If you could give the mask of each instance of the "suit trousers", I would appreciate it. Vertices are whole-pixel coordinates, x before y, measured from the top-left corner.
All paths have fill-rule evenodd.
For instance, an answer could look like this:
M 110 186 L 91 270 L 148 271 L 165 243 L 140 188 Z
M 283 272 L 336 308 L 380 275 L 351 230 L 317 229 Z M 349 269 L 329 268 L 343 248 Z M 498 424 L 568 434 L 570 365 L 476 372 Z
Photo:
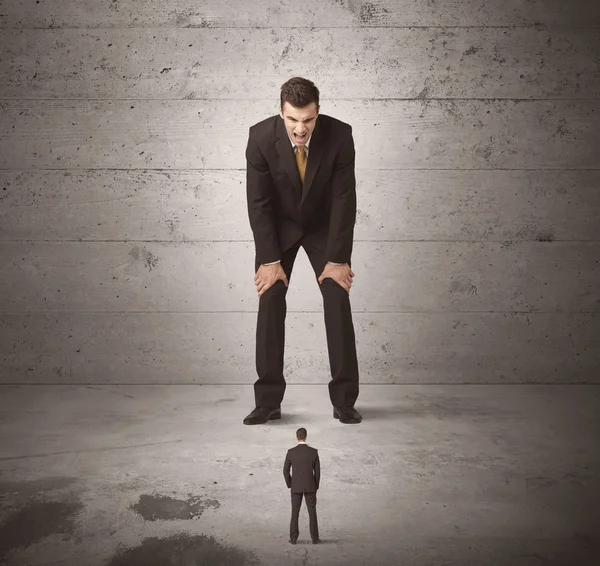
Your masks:
M 330 400 L 334 407 L 353 407 L 359 392 L 359 377 L 356 348 L 349 293 L 333 279 L 327 277 L 319 286 L 323 300 L 327 344 L 331 374 L 331 379 L 328 385 Z M 256 407 L 278 408 L 283 400 L 286 383 L 283 373 L 284 365 L 285 319 L 287 310 L 286 301 L 287 287 L 280 279 L 259 298 L 256 337 L 256 367 L 258 378 L 254 385 Z M 283 253 L 281 264 L 290 284 L 293 266 L 300 246 L 304 248 L 315 273 L 316 279 L 320 276 L 327 262 L 324 252 L 309 244 L 301 241 Z M 261 265 L 255 260 L 255 273 Z
M 301 507 L 303 495 L 304 495 L 309 516 L 309 528 L 311 539 L 314 541 L 319 539 L 319 535 L 316 508 L 316 492 L 305 492 L 303 493 L 291 493 L 292 509 L 290 528 L 290 539 L 296 541 L 299 535 L 299 528 L 298 524 L 299 514 Z

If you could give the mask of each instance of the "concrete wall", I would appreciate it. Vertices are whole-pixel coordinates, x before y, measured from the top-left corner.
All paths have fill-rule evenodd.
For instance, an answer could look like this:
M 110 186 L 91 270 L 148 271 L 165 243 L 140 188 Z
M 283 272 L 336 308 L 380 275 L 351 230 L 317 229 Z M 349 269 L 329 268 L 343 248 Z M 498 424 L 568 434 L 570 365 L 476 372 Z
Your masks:
M 276 113 L 280 84 L 296 74 L 314 80 L 322 92 L 321 111 L 353 124 L 357 155 L 358 213 L 353 267 L 356 274 L 352 297 L 362 383 L 600 382 L 600 3 L 593 0 L 455 0 L 443 3 L 423 0 L 306 0 L 301 14 L 293 1 L 65 0 L 61 2 L 2 0 L 0 12 L 0 382 L 9 383 L 253 383 L 257 299 L 253 283 L 253 244 L 245 207 L 245 147 L 249 125 Z M 326 383 L 329 376 L 320 294 L 304 252 L 299 254 L 288 297 L 286 377 L 290 383 Z

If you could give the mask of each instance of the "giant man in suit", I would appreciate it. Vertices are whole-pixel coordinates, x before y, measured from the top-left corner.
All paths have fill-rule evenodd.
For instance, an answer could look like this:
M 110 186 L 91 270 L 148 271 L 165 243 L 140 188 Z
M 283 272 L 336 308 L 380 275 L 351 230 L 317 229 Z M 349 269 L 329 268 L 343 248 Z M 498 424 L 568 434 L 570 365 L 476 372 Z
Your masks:
M 259 424 L 281 417 L 281 405 L 286 385 L 283 373 L 286 306 L 286 294 L 298 248 L 303 247 L 315 272 L 323 298 L 327 342 L 332 379 L 329 383 L 329 393 L 333 408 L 333 416 L 344 423 L 359 423 L 363 419 L 354 407 L 359 391 L 359 379 L 355 339 L 349 296 L 353 273 L 350 266 L 356 210 L 355 152 L 351 126 L 330 116 L 319 114 L 319 91 L 311 81 L 296 77 L 281 86 L 280 113 L 251 126 L 246 150 L 247 168 L 247 199 L 249 218 L 255 244 L 255 282 L 259 297 L 256 343 L 256 366 L 258 378 L 254 385 L 256 407 L 244 420 L 244 424 Z

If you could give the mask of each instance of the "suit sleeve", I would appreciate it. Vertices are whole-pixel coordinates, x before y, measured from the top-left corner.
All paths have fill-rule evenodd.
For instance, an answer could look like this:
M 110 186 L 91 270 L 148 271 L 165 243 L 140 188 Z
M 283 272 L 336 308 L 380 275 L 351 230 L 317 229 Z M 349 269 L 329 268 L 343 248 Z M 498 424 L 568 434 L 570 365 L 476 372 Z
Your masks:
M 250 127 L 248 142 L 246 150 L 247 170 L 247 200 L 249 219 L 254 238 L 257 259 L 260 264 L 275 262 L 281 259 L 281 253 L 278 241 L 272 201 L 273 184 L 268 163 L 261 153 Z
M 291 476 L 290 471 L 291 465 L 291 461 L 289 457 L 289 450 L 286 455 L 285 461 L 284 463 L 283 474 L 288 488 L 291 488 Z
M 349 263 L 351 258 L 357 204 L 356 199 L 355 160 L 355 150 L 351 126 L 349 135 L 337 158 L 331 178 L 331 210 L 329 228 L 329 233 L 326 252 L 326 258 L 329 262 L 342 263 Z
M 319 458 L 318 451 L 317 452 L 316 457 L 314 465 L 314 472 L 316 488 L 318 489 L 319 488 L 320 478 L 320 462 Z

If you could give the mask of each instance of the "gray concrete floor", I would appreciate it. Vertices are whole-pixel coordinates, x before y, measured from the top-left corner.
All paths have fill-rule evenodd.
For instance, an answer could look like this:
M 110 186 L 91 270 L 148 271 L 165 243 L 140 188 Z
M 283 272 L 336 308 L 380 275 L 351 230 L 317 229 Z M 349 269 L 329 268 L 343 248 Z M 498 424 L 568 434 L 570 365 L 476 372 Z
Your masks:
M 456 385 L 444 386 L 362 385 L 357 406 L 365 418 L 360 425 L 344 425 L 333 419 L 326 385 L 289 385 L 282 408 L 283 418 L 265 425 L 243 426 L 242 419 L 253 407 L 253 386 L 133 385 L 23 385 L 1 386 L 0 549 L 1 564 L 145 565 L 360 565 L 598 565 L 599 561 L 600 491 L 600 387 L 580 385 Z M 302 425 L 308 429 L 308 442 L 319 450 L 323 475 L 317 505 L 322 545 L 311 546 L 305 505 L 300 514 L 300 537 L 296 547 L 288 543 L 290 497 L 281 472 L 286 451 L 295 444 L 295 430 Z

